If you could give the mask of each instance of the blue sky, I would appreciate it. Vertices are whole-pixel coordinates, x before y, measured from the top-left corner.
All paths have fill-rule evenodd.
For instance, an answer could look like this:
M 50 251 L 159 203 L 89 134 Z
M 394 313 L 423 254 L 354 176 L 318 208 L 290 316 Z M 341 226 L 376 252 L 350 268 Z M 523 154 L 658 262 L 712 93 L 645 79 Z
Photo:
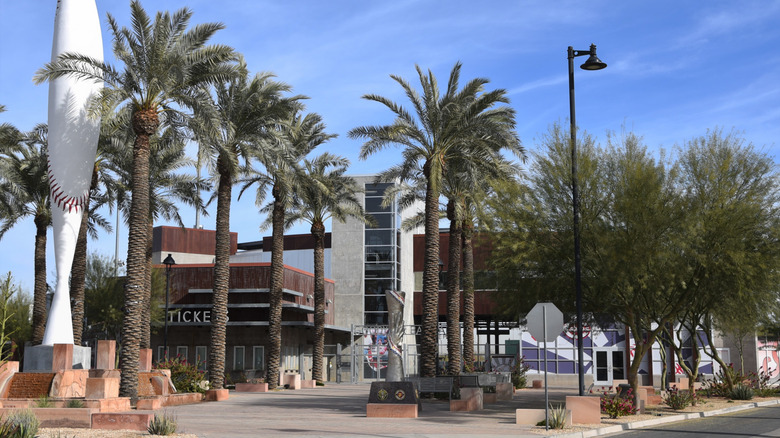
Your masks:
M 352 174 L 375 173 L 398 161 L 398 150 L 389 150 L 361 162 L 357 158 L 361 142 L 348 139 L 345 134 L 355 126 L 391 122 L 391 114 L 381 105 L 360 99 L 365 93 L 376 93 L 404 103 L 399 86 L 388 77 L 394 73 L 416 83 L 415 63 L 434 72 L 443 84 L 456 60 L 463 62 L 462 81 L 477 77 L 490 78 L 489 88 L 505 88 L 517 113 L 518 134 L 529 151 L 551 123 L 567 121 L 568 103 L 566 48 L 585 50 L 593 42 L 608 68 L 599 72 L 575 71 L 578 125 L 604 142 L 606 130 L 619 131 L 623 126 L 643 136 L 648 147 L 669 149 L 716 127 L 742 131 L 747 139 L 776 158 L 780 131 L 780 1 L 637 2 L 599 1 L 460 1 L 399 0 L 378 2 L 328 1 L 145 0 L 141 2 L 149 13 L 188 7 L 194 11 L 192 23 L 219 21 L 227 26 L 212 41 L 230 45 L 243 54 L 252 72 L 270 71 L 294 87 L 294 92 L 310 96 L 306 109 L 322 115 L 330 131 L 340 136 L 321 148 L 350 158 Z M 50 59 L 56 0 L 0 0 L 0 103 L 8 108 L 0 119 L 26 131 L 47 118 L 47 86 L 33 86 L 32 74 Z M 10 270 L 27 290 L 32 290 L 34 226 L 30 220 L 20 223 L 0 241 L 0 273 Z M 258 231 L 261 218 L 250 197 L 233 204 L 231 228 L 239 233 L 239 241 L 255 240 L 268 233 Z M 129 1 L 98 0 L 106 60 L 112 60 L 106 14 L 111 13 L 122 26 L 129 26 Z M 90 248 L 106 255 L 114 255 L 114 235 L 102 235 Z M 126 256 L 126 230 L 120 229 L 120 259 Z M 53 249 L 49 243 L 49 281 L 54 279 Z M 194 212 L 181 210 L 187 225 L 194 225 Z M 206 228 L 213 228 L 214 214 L 201 220 Z M 302 225 L 292 232 L 308 232 Z

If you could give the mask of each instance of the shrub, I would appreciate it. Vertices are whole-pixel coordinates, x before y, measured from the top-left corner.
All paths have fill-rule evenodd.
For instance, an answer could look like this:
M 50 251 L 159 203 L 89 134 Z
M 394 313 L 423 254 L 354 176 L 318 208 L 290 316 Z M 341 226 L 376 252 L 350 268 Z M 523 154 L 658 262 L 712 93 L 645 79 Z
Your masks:
M 514 388 L 518 389 L 526 387 L 527 383 L 527 378 L 526 374 L 530 367 L 529 365 L 525 364 L 524 360 L 524 356 L 519 356 L 517 362 L 512 370 L 511 377 Z
M 36 401 L 36 407 L 41 408 L 49 408 L 53 407 L 53 404 L 48 395 L 41 395 Z
M 177 423 L 175 417 L 167 412 L 163 412 L 162 415 L 155 414 L 154 418 L 149 422 L 148 431 L 151 435 L 171 435 L 177 432 Z
M 634 405 L 632 393 L 632 389 L 629 389 L 626 393 L 624 397 L 620 395 L 611 395 L 604 392 L 601 397 L 600 400 L 601 411 L 606 414 L 612 419 L 627 415 L 632 415 L 636 413 L 637 409 Z
M 754 391 L 750 386 L 739 384 L 734 387 L 730 394 L 730 398 L 734 400 L 751 400 L 754 395 Z
M 550 404 L 547 421 L 549 422 L 548 428 L 553 429 L 561 429 L 565 428 L 566 424 L 566 412 L 565 405 L 561 404 L 557 408 Z M 541 420 L 535 425 L 544 427 L 546 423 L 545 420 Z
M 84 402 L 82 400 L 78 399 L 72 399 L 67 402 L 66 407 L 69 408 L 84 408 L 85 406 Z
M 23 410 L 13 411 L 0 425 L 0 438 L 34 438 L 37 434 L 40 424 L 39 420 L 29 408 Z
M 155 366 L 155 369 L 169 369 L 171 372 L 171 379 L 178 392 L 189 393 L 204 393 L 208 388 L 201 383 L 204 379 L 205 371 L 198 370 L 197 365 L 188 363 L 185 358 L 177 357 L 159 361 Z
M 681 410 L 691 405 L 695 404 L 696 394 L 686 390 L 680 390 L 673 386 L 667 393 L 662 402 L 674 410 Z

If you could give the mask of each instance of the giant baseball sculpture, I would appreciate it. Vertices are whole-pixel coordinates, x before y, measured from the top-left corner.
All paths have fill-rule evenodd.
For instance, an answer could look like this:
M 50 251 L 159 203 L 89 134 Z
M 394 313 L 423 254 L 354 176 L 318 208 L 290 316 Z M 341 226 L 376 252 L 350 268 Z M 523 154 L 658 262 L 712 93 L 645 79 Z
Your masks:
M 87 117 L 86 106 L 89 98 L 102 87 L 102 83 L 80 79 L 69 75 L 51 81 L 49 87 L 48 132 L 49 179 L 57 281 L 43 340 L 43 345 L 64 344 L 73 344 L 73 334 L 70 303 L 69 278 L 82 216 L 89 194 L 89 187 L 95 161 L 100 121 Z M 55 18 L 52 55 L 53 62 L 63 53 L 78 53 L 102 61 L 103 51 L 100 24 L 95 0 L 58 0 Z

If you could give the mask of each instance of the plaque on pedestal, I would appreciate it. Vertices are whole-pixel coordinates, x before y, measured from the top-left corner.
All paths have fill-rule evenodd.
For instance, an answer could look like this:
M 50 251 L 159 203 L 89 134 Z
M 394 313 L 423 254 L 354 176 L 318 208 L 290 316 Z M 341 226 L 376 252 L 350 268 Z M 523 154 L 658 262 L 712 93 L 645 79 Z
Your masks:
M 399 418 L 416 418 L 419 410 L 419 398 L 414 385 L 412 382 L 372 382 L 367 409 L 367 417 L 374 417 Z

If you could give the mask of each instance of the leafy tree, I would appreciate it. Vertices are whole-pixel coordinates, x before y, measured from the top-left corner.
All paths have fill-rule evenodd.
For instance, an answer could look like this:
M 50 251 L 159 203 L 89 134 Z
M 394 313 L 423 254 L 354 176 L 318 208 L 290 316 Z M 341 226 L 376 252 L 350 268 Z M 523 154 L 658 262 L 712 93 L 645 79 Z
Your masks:
M 120 356 L 121 370 L 120 394 L 131 398 L 133 404 L 137 398 L 139 350 L 142 336 L 143 310 L 148 287 L 147 274 L 149 267 L 146 257 L 150 218 L 149 183 L 150 141 L 163 124 L 180 125 L 186 116 L 177 108 L 190 108 L 207 97 L 202 85 L 226 80 L 235 75 L 236 67 L 232 62 L 237 58 L 233 49 L 220 45 L 205 45 L 213 34 L 224 27 L 218 23 L 206 23 L 187 30 L 192 12 L 185 7 L 174 13 L 158 12 L 153 22 L 137 0 L 130 3 L 132 28 L 121 28 L 112 16 L 108 15 L 109 26 L 113 35 L 113 51 L 116 58 L 125 65 L 122 72 L 113 66 L 95 59 L 75 53 L 68 53 L 47 64 L 35 74 L 35 82 L 40 83 L 69 75 L 89 80 L 101 80 L 106 84 L 97 99 L 98 111 L 106 113 L 125 103 L 131 114 L 130 119 L 134 135 L 131 187 L 132 196 L 130 215 L 125 296 L 127 313 Z
M 325 329 L 325 294 L 324 269 L 325 223 L 328 219 L 344 222 L 349 216 L 364 221 L 369 221 L 356 195 L 361 191 L 354 179 L 344 175 L 349 165 L 349 160 L 327 153 L 323 154 L 311 160 L 305 158 L 303 165 L 306 177 L 298 180 L 295 190 L 296 202 L 286 221 L 290 224 L 301 221 L 311 224 L 311 233 L 314 239 L 314 308 L 315 339 L 313 349 L 312 374 L 319 384 L 322 384 Z
M 423 282 L 423 306 L 421 350 L 421 375 L 427 378 L 436 374 L 436 361 L 438 311 L 439 255 L 438 204 L 444 177 L 451 160 L 458 158 L 465 160 L 476 159 L 504 148 L 517 152 L 519 141 L 514 131 L 514 110 L 507 106 L 497 106 L 502 103 L 508 103 L 505 90 L 484 91 L 488 80 L 481 78 L 471 80 L 459 91 L 461 63 L 456 63 L 452 70 L 444 94 L 440 92 L 436 78 L 430 70 L 426 75 L 420 67 L 416 67 L 422 90 L 422 96 L 404 79 L 395 75 L 390 76 L 402 87 L 414 110 L 413 114 L 388 98 L 372 94 L 366 94 L 363 98 L 384 104 L 396 117 L 392 124 L 383 126 L 365 126 L 352 129 L 348 134 L 350 138 L 366 139 L 359 157 L 363 159 L 391 145 L 403 146 L 403 162 L 382 173 L 382 179 L 389 180 L 397 178 L 403 181 L 423 181 L 425 185 L 425 248 Z
M 679 151 L 678 180 L 689 217 L 696 218 L 685 233 L 689 240 L 687 263 L 695 274 L 694 281 L 689 282 L 688 288 L 693 299 L 687 307 L 688 317 L 681 320 L 692 334 L 699 330 L 707 334 L 710 347 L 705 350 L 725 369 L 726 365 L 713 346 L 712 332 L 715 327 L 735 333 L 755 332 L 756 327 L 776 314 L 780 295 L 777 285 L 780 281 L 780 246 L 779 183 L 776 165 L 771 157 L 758 150 L 735 132 L 725 134 L 717 128 L 686 143 Z M 696 369 L 692 367 L 685 372 L 695 377 Z M 734 386 L 730 375 L 726 377 L 728 386 Z
M 46 248 L 47 230 L 51 223 L 51 214 L 49 206 L 49 198 L 48 163 L 46 151 L 46 125 L 42 124 L 25 136 L 25 140 L 17 146 L 16 150 L 2 155 L 0 159 L 0 204 L 3 210 L 0 216 L 0 238 L 18 222 L 28 217 L 33 217 L 36 230 L 34 260 L 34 271 L 33 332 L 32 343 L 41 344 L 45 330 L 46 314 L 46 293 L 48 288 L 46 281 Z
M 212 388 L 221 389 L 224 383 L 227 308 L 230 274 L 229 260 L 230 250 L 230 208 L 232 196 L 232 187 L 246 171 L 256 153 L 254 149 L 267 143 L 267 132 L 289 113 L 298 98 L 286 99 L 281 94 L 290 90 L 290 86 L 273 80 L 273 75 L 264 72 L 249 79 L 245 73 L 229 82 L 216 84 L 213 102 L 201 106 L 191 124 L 200 145 L 199 158 L 206 163 L 218 189 L 214 195 L 217 200 L 216 237 L 211 337 L 209 352 L 209 372 Z

